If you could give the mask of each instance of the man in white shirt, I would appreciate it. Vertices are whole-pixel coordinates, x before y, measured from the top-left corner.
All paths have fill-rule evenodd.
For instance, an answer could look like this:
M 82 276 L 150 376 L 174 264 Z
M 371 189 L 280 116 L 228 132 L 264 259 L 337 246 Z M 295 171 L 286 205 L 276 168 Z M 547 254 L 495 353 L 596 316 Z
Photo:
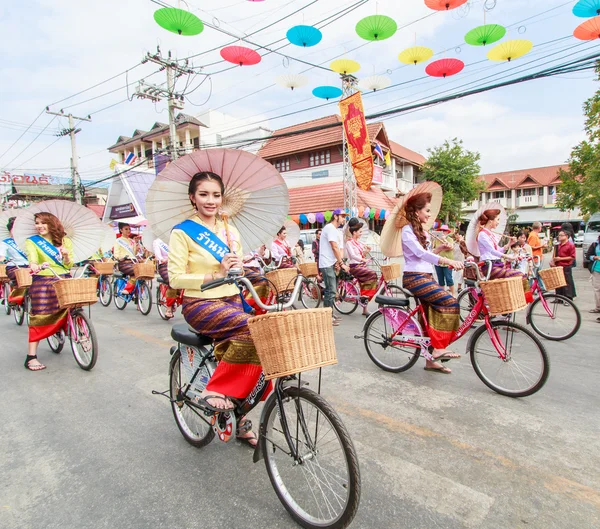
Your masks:
M 324 306 L 333 308 L 335 297 L 337 290 L 337 281 L 336 270 L 343 269 L 348 271 L 348 266 L 343 263 L 343 233 L 339 228 L 345 224 L 347 213 L 342 209 L 336 209 L 333 213 L 331 221 L 325 226 L 321 234 L 319 253 L 319 267 L 325 284 L 324 301 Z M 334 314 L 334 325 L 338 325 L 340 318 Z

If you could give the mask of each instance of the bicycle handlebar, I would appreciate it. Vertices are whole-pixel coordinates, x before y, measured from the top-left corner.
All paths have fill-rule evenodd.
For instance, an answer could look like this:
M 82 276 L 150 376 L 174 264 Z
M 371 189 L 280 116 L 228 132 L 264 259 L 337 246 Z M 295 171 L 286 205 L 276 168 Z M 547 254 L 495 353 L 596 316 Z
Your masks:
M 484 281 L 482 280 L 488 281 L 491 274 L 492 268 L 492 262 L 489 260 L 488 260 L 478 263 L 471 261 L 465 261 L 464 264 L 465 268 L 475 268 L 477 277 L 477 281 Z M 483 278 L 481 274 L 480 267 L 487 264 L 488 270 L 485 278 Z

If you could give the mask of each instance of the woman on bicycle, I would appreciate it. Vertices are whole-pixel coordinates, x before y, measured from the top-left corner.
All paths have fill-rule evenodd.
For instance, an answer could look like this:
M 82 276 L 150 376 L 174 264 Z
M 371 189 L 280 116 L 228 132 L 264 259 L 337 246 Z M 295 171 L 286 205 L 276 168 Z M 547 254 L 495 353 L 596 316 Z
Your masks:
M 166 298 L 166 305 L 165 316 L 170 319 L 174 317 L 174 309 L 173 307 L 178 297 L 179 293 L 176 289 L 172 289 L 169 284 L 168 267 L 169 246 L 159 238 L 155 238 L 153 242 L 153 251 L 157 265 L 158 272 L 163 282 L 167 285 Z
M 266 245 L 262 245 L 261 247 L 247 255 L 243 257 L 243 266 L 244 276 L 251 282 L 262 302 L 266 303 L 268 297 L 271 289 L 268 281 L 265 277 L 264 271 L 261 265 L 265 263 L 267 251 Z M 259 308 L 254 299 L 250 293 L 246 294 L 245 301 L 254 309 L 256 314 L 265 314 L 264 310 Z
M 188 190 L 190 199 L 197 213 L 190 219 L 174 227 L 169 241 L 169 276 L 171 287 L 185 289 L 182 310 L 186 322 L 198 332 L 215 340 L 214 352 L 219 362 L 215 371 L 201 395 L 202 403 L 215 411 L 230 410 L 234 407 L 229 397 L 245 399 L 255 386 L 261 375 L 262 369 L 247 324 L 249 316 L 243 309 L 238 288 L 234 285 L 224 285 L 205 292 L 200 291 L 200 285 L 226 276 L 231 268 L 241 269 L 243 265 L 239 232 L 232 226 L 227 227 L 218 216 L 225 190 L 221 177 L 213 172 L 199 172 L 192 177 Z M 246 421 L 241 419 L 236 437 L 252 446 L 256 445 L 257 439 Z M 200 245 L 200 240 L 210 240 L 210 246 Z
M 294 266 L 292 259 L 292 249 L 286 239 L 286 235 L 287 235 L 285 226 L 282 226 L 278 232 L 271 246 L 271 253 L 272 259 L 276 262 L 282 261 L 279 268 L 293 268 Z
M 33 275 L 32 284 L 29 288 L 29 294 L 31 301 L 29 331 L 29 350 L 24 364 L 27 369 L 34 371 L 44 370 L 46 366 L 40 363 L 37 358 L 37 348 L 40 341 L 57 333 L 65 324 L 67 317 L 67 309 L 60 309 L 53 285 L 59 279 L 55 274 L 63 278 L 70 278 L 69 269 L 73 263 L 73 253 L 71 240 L 67 237 L 62 224 L 58 218 L 52 214 L 44 212 L 34 214 L 36 230 L 38 234 L 28 238 L 25 243 L 25 249 Z
M 411 291 L 426 309 L 434 361 L 426 361 L 425 370 L 448 374 L 452 371 L 435 360 L 461 358 L 459 354 L 447 350 L 448 345 L 452 342 L 459 327 L 459 305 L 455 298 L 441 287 L 433 278 L 433 265 L 442 264 L 457 269 L 463 269 L 464 263 L 438 256 L 438 252 L 452 248 L 442 244 L 432 251 L 429 235 L 424 226 L 431 219 L 431 193 L 418 193 L 408 199 L 403 207 L 404 215 L 395 221 L 400 221 L 402 246 L 405 262 L 403 277 L 403 287 Z
M 129 224 L 119 222 L 118 227 L 120 235 L 116 240 L 114 247 L 114 257 L 118 262 L 118 268 L 121 273 L 129 279 L 122 293 L 130 294 L 133 290 L 135 285 L 135 281 L 133 277 L 134 273 L 134 261 L 136 257 L 137 246 L 135 241 L 131 236 L 131 228 Z
M 358 280 L 360 284 L 360 295 L 366 297 L 369 301 L 376 292 L 378 278 L 376 272 L 367 267 L 367 254 L 370 248 L 360 241 L 362 233 L 362 225 L 360 222 L 354 223 L 352 218 L 349 223 L 349 229 L 350 237 L 345 244 L 345 254 L 348 258 L 350 274 Z M 363 307 L 363 315 L 368 315 L 366 303 Z
M 6 273 L 9 279 L 14 283 L 16 270 L 20 267 L 28 267 L 27 254 L 19 248 L 13 237 L 12 231 L 16 217 L 9 217 L 7 224 L 7 228 L 10 234 L 9 237 L 0 242 L 0 262 L 7 262 Z M 19 304 L 21 303 L 25 294 L 26 288 L 15 287 L 11 292 L 9 296 L 8 302 Z

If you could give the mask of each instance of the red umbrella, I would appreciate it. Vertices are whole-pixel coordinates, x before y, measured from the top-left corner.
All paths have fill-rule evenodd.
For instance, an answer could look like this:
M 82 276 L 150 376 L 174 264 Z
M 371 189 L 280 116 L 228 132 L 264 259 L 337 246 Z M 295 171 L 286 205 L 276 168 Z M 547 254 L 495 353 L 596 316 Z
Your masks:
M 432 9 L 440 11 L 448 10 L 453 9 L 459 7 L 467 2 L 469 0 L 425 0 L 426 6 Z
M 595 17 L 587 20 L 581 24 L 575 29 L 573 34 L 577 39 L 584 40 L 594 40 L 600 38 L 600 15 Z
M 222 58 L 229 62 L 242 66 L 247 65 L 257 65 L 261 60 L 261 56 L 255 51 L 249 48 L 241 46 L 230 46 L 223 48 L 220 52 Z
M 463 61 L 456 59 L 451 58 L 449 59 L 442 59 L 435 61 L 431 63 L 426 67 L 425 72 L 429 75 L 435 77 L 444 77 L 451 76 L 456 74 L 463 70 L 464 65 Z

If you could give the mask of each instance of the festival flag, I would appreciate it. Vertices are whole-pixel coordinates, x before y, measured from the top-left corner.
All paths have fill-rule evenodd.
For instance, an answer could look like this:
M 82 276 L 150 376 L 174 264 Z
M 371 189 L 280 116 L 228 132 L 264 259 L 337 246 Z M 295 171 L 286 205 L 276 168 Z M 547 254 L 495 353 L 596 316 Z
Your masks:
M 110 163 L 109 166 L 110 170 L 114 171 L 116 167 L 119 162 L 113 158 Z
M 389 151 L 385 153 L 385 161 L 386 167 L 391 168 L 392 162 L 391 164 L 391 160 L 390 151 Z
M 374 154 L 381 160 L 384 161 L 385 159 L 383 152 L 380 145 L 376 143 L 373 150 Z
M 369 136 L 364 114 L 361 95 L 359 91 L 340 101 L 339 105 L 346 137 L 349 155 L 358 187 L 364 190 L 370 190 L 373 177 L 373 170 L 374 166 Z
M 138 159 L 136 155 L 132 152 L 128 154 L 125 160 L 125 164 L 129 165 L 133 165 L 137 160 Z

